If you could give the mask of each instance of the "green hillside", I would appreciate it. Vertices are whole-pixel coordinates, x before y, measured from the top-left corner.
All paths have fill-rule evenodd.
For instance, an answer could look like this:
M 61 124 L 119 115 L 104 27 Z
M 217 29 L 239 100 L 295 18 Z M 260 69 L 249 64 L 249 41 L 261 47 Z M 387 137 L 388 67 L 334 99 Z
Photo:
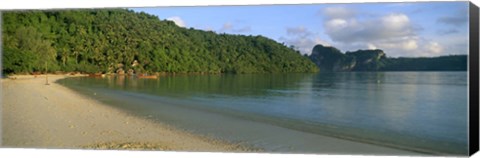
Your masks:
M 133 71 L 139 73 L 172 72 L 189 73 L 193 72 L 200 73 L 273 73 L 296 72 L 318 72 L 317 66 L 306 57 L 302 56 L 296 51 L 265 37 L 259 36 L 252 36 L 220 34 L 209 31 L 182 28 L 177 26 L 172 21 L 163 21 L 152 15 L 121 9 L 114 10 L 73 10 L 51 11 L 11 11 L 3 12 L 3 24 L 2 28 L 3 42 L 3 73 L 29 73 L 37 71 L 44 71 L 47 66 L 49 72 L 59 71 L 68 72 L 76 71 L 90 73 L 114 73 L 118 71 Z

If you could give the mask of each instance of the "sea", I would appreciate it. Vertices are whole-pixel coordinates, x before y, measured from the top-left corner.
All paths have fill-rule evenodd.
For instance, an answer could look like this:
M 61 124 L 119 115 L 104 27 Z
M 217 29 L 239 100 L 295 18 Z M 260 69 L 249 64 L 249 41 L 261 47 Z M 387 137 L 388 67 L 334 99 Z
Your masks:
M 293 153 L 336 153 L 355 154 L 356 150 L 339 147 L 328 149 L 323 142 L 316 141 L 316 137 L 324 136 L 373 145 L 425 154 L 464 155 L 468 153 L 468 88 L 467 71 L 457 72 L 361 72 L 262 74 L 221 74 L 199 75 L 175 75 L 161 76 L 157 79 L 143 79 L 132 76 L 113 76 L 100 78 L 84 77 L 66 78 L 57 82 L 62 85 L 139 117 L 165 123 L 176 128 L 204 136 L 263 149 L 268 152 Z

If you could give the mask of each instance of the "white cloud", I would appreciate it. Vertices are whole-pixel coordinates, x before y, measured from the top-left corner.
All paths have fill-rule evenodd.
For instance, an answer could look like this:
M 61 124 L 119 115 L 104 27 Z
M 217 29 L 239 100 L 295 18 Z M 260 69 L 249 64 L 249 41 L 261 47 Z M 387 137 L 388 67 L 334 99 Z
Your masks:
M 450 34 L 447 36 L 448 35 L 437 36 L 437 38 L 435 38 L 435 42 L 437 42 L 442 48 L 442 53 L 443 55 L 452 54 L 468 54 L 468 44 L 469 42 L 468 35 L 465 35 L 465 33 L 457 33 L 455 34 Z
M 339 42 L 352 43 L 350 42 L 376 41 L 394 38 L 400 38 L 413 35 L 415 30 L 409 19 L 407 15 L 401 14 L 391 14 L 376 18 L 363 20 L 359 20 L 355 18 L 346 19 L 332 18 L 324 22 L 324 26 L 326 31 L 326 34 L 330 36 L 334 41 Z
M 382 15 L 376 15 L 359 18 L 355 13 L 359 13 L 354 10 L 346 8 L 335 7 L 333 8 L 326 8 L 324 12 L 323 11 L 325 17 L 323 23 L 325 33 L 334 41 L 333 45 L 344 51 L 352 51 L 360 49 L 381 49 L 385 51 L 388 56 L 398 57 L 399 56 L 427 56 L 442 55 L 444 51 L 443 47 L 437 42 L 420 37 L 418 33 L 421 29 L 411 21 L 408 15 L 401 13 L 390 13 Z
M 425 47 L 427 52 L 430 54 L 437 54 L 441 53 L 443 49 L 441 45 L 438 44 L 440 43 L 434 42 L 429 42 Z
M 329 46 L 330 44 L 321 38 L 317 35 L 306 28 L 302 26 L 298 26 L 300 27 L 290 27 L 286 28 L 286 32 L 288 37 L 282 37 L 278 40 L 284 42 L 287 46 L 293 45 L 295 48 L 297 50 L 304 54 L 310 54 L 314 46 L 318 44 L 323 44 L 321 45 Z
M 178 26 L 181 27 L 186 27 L 186 23 L 179 17 L 177 16 L 173 16 L 175 17 L 171 17 L 167 18 L 167 20 L 172 21 Z
M 327 28 L 329 28 L 331 30 L 339 30 L 344 28 L 348 26 L 348 24 L 346 20 L 342 19 L 333 19 L 328 21 L 327 22 Z M 353 20 L 351 24 L 352 26 L 353 24 Z
M 386 16 L 383 16 L 381 19 L 383 29 L 385 29 L 391 31 L 399 32 L 406 31 L 410 31 L 411 25 L 409 18 L 404 14 L 390 14 Z
M 412 39 L 404 41 L 403 41 L 402 45 L 403 49 L 409 51 L 414 50 L 418 48 L 417 41 Z
M 384 50 L 388 56 L 394 57 L 405 56 L 411 57 L 426 56 L 436 56 L 445 55 L 443 46 L 439 43 L 434 41 L 420 38 L 409 38 L 407 39 L 401 39 L 381 41 L 371 43 L 367 43 L 365 47 L 369 49 L 374 49 L 376 48 Z M 355 45 L 358 47 L 363 47 L 360 45 Z

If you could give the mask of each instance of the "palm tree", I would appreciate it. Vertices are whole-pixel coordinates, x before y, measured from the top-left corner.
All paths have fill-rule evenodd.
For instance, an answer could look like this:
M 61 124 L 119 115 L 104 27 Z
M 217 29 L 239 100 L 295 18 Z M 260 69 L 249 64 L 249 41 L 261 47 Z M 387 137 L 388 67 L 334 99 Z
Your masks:
M 42 56 L 42 59 L 45 63 L 45 69 L 46 81 L 46 85 L 49 85 L 48 78 L 48 74 L 47 76 L 48 70 L 48 62 L 49 60 L 53 60 L 55 59 L 56 51 L 52 46 L 53 45 L 49 42 L 51 41 L 47 41 L 43 40 L 45 41 L 41 41 L 39 45 L 39 52 L 44 53 Z
M 45 61 L 45 71 L 46 81 L 46 85 L 49 85 L 48 80 L 48 73 L 47 75 L 48 71 L 47 73 L 48 69 L 48 61 Z

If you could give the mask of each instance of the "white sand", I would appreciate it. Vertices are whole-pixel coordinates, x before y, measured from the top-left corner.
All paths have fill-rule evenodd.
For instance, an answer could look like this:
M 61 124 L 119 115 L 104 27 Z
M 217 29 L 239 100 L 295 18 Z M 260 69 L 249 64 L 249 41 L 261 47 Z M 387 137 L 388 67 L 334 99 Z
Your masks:
M 131 115 L 99 102 L 80 95 L 78 93 L 53 82 L 67 76 L 61 75 L 49 75 L 50 85 L 45 85 L 45 76 L 16 76 L 17 79 L 2 79 L 2 94 L 1 98 L 2 110 L 2 147 L 64 148 L 85 148 L 142 149 L 196 151 L 246 151 L 247 149 L 238 145 L 229 144 L 190 134 L 186 132 L 172 128 L 167 125 L 152 122 Z

